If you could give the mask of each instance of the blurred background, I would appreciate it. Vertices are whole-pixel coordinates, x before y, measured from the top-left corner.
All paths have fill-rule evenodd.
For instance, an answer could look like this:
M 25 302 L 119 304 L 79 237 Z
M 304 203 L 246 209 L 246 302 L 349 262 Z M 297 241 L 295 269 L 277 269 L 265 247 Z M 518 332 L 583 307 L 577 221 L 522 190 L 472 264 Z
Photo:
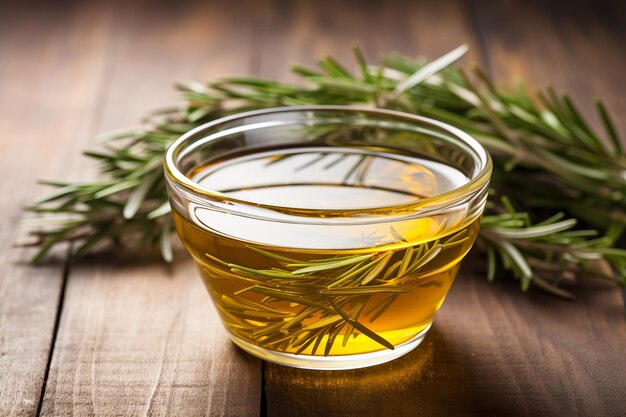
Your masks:
M 20 136 L 28 135 L 27 120 L 46 124 L 51 138 L 72 137 L 76 144 L 88 142 L 96 132 L 135 123 L 147 110 L 175 100 L 172 84 L 178 80 L 209 80 L 221 75 L 248 74 L 294 81 L 289 72 L 289 63 L 313 65 L 318 57 L 331 53 L 351 68 L 352 45 L 359 44 L 369 59 L 374 60 L 381 54 L 395 51 L 413 56 L 422 54 L 434 59 L 464 42 L 472 47 L 463 64 L 478 64 L 499 80 L 508 83 L 522 78 L 539 87 L 551 85 L 568 90 L 586 111 L 592 109 L 594 97 L 602 97 L 616 115 L 626 112 L 626 102 L 619 93 L 625 85 L 626 63 L 624 48 L 626 17 L 624 1 L 544 1 L 540 0 L 470 1 L 326 1 L 239 0 L 217 1 L 94 1 L 2 2 L 0 6 L 0 80 L 2 133 L 16 134 L 15 125 L 7 132 L 7 124 L 19 123 Z

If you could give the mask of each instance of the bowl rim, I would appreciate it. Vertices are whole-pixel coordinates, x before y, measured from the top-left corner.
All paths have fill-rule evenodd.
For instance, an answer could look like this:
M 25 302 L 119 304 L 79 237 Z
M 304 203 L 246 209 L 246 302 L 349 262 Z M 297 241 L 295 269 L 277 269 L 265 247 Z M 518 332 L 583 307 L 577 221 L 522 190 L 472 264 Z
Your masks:
M 331 217 L 349 217 L 357 213 L 361 216 L 367 214 L 377 215 L 386 214 L 395 216 L 410 213 L 439 211 L 465 202 L 474 195 L 488 186 L 492 168 L 492 160 L 487 150 L 472 136 L 460 129 L 443 122 L 434 119 L 398 111 L 365 106 L 349 105 L 307 105 L 275 107 L 237 113 L 216 119 L 198 126 L 183 134 L 168 147 L 163 160 L 164 170 L 166 178 L 193 195 L 201 198 L 205 197 L 225 203 L 229 211 L 247 216 L 246 212 L 237 210 L 237 205 L 251 206 L 288 214 L 309 217 L 318 217 L 322 212 Z M 198 140 L 196 136 L 204 131 L 228 124 L 238 120 L 253 117 L 294 112 L 294 113 L 313 112 L 334 112 L 332 111 L 377 116 L 385 116 L 441 130 L 450 135 L 455 140 L 461 142 L 473 151 L 480 162 L 480 169 L 469 181 L 460 186 L 440 194 L 394 205 L 371 206 L 363 208 L 329 210 L 338 213 L 331 214 L 328 209 L 288 207 L 257 202 L 253 200 L 240 198 L 205 187 L 191 179 L 177 168 L 177 161 L 181 152 L 186 149 L 187 142 Z

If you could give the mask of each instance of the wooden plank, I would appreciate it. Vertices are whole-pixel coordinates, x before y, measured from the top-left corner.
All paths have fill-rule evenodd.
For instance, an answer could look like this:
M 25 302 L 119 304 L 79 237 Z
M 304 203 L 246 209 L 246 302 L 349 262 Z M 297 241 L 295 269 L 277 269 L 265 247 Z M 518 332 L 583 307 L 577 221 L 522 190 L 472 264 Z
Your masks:
M 505 281 L 488 284 L 481 260 L 474 258 L 466 261 L 429 335 L 417 350 L 396 362 L 364 370 L 329 372 L 298 370 L 268 364 L 264 366 L 268 416 L 312 415 L 463 415 L 620 415 L 626 407 L 624 396 L 626 367 L 621 350 L 626 333 L 623 323 L 623 305 L 618 288 L 602 282 L 586 282 L 577 290 L 577 302 L 564 302 L 534 291 L 527 295 L 521 293 L 516 282 Z M 536 11 L 528 16 L 526 1 L 491 7 L 491 28 L 485 28 L 483 3 L 476 10 L 427 2 L 393 12 L 390 4 L 368 19 L 357 7 L 347 7 L 339 16 L 353 16 L 356 21 L 364 20 L 362 27 L 375 27 L 374 36 L 396 40 L 401 50 L 420 47 L 415 52 L 438 53 L 453 40 L 460 39 L 483 51 L 499 51 L 493 56 L 474 55 L 498 69 L 510 64 L 516 69 L 539 71 L 536 79 L 547 80 L 553 75 L 572 84 L 586 79 L 585 67 L 593 64 L 569 60 L 564 70 L 555 75 L 555 63 L 548 58 L 544 68 L 541 63 L 542 56 L 565 56 L 573 50 L 568 38 L 558 38 L 579 31 L 580 26 L 572 25 L 568 32 L 558 27 L 548 34 L 541 24 L 551 14 Z M 599 57 L 592 47 L 612 38 L 608 51 L 619 50 L 618 41 L 605 26 L 594 25 L 600 36 L 587 39 L 581 61 Z M 318 50 L 339 53 L 347 47 L 348 41 L 341 25 L 325 27 L 324 37 L 333 40 Z M 617 72 L 606 77 L 600 73 L 592 79 L 599 92 L 624 90 Z M 295 42 L 289 47 L 308 56 L 313 36 L 300 34 L 307 43 Z M 486 39 L 486 47 L 480 48 L 472 29 L 475 24 Z M 622 109 L 623 97 L 608 94 L 611 107 Z M 306 20 L 303 24 L 293 23 L 294 27 L 307 27 L 310 35 L 320 27 Z M 407 21 L 414 23 L 412 36 L 402 36 Z M 498 76 L 509 79 L 515 71 L 495 70 Z M 623 64 L 622 58 L 605 60 L 620 69 Z M 588 92 L 578 90 L 578 97 L 590 99 Z M 324 11 L 320 9 L 317 19 L 324 20 Z M 528 48 L 534 48 L 532 55 L 527 54 Z M 580 31 L 578 37 L 590 36 Z M 551 48 L 555 43 L 564 49 Z
M 63 250 L 57 260 L 38 267 L 29 266 L 28 260 L 33 254 L 33 250 L 17 249 L 13 245 L 24 232 L 17 224 L 22 215 L 21 206 L 40 196 L 44 188 L 35 185 L 35 179 L 42 177 L 70 177 L 76 174 L 78 166 L 74 158 L 69 158 L 93 132 L 94 119 L 93 114 L 99 103 L 98 91 L 106 80 L 104 69 L 107 63 L 104 47 L 106 42 L 106 16 L 93 9 L 77 8 L 67 17 L 56 5 L 43 4 L 36 8 L 24 8 L 4 1 L 0 6 L 0 49 L 2 56 L 0 75 L 0 162 L 3 174 L 0 182 L 2 222 L 0 226 L 0 415 L 34 415 L 38 408 L 51 348 L 64 277 Z
M 626 56 L 614 52 L 623 49 L 626 21 L 626 7 L 617 2 L 576 2 L 507 1 L 503 2 L 479 2 L 475 13 L 485 38 L 485 49 L 490 52 L 489 59 L 493 74 L 500 79 L 518 77 L 540 87 L 551 84 L 559 91 L 568 91 L 596 127 L 600 125 L 592 100 L 602 98 L 616 117 L 626 111 L 626 102 L 622 93 L 626 87 Z M 534 363 L 539 369 L 520 370 L 534 376 L 536 384 L 520 387 L 520 393 L 535 400 L 525 400 L 526 409 L 531 413 L 546 412 L 583 415 L 618 415 L 626 411 L 625 382 L 626 365 L 620 347 L 626 339 L 623 312 L 623 295 L 618 287 L 589 282 L 576 292 L 580 298 L 572 305 L 549 304 L 548 300 L 538 303 L 536 309 L 526 304 L 517 303 L 519 311 L 526 317 L 534 317 L 531 337 L 537 349 L 536 356 L 545 360 Z M 626 118 L 614 117 L 622 133 L 626 133 Z
M 429 1 L 405 2 L 397 0 L 360 2 L 355 0 L 340 2 L 325 0 L 313 2 L 302 0 L 298 1 L 274 1 L 275 7 L 263 7 L 257 14 L 257 32 L 261 35 L 257 38 L 264 51 L 259 58 L 259 71 L 261 75 L 292 81 L 299 80 L 289 72 L 289 65 L 295 63 L 302 65 L 314 66 L 319 58 L 329 54 L 339 59 L 349 67 L 355 69 L 352 47 L 359 44 L 367 58 L 374 61 L 382 54 L 398 52 L 412 56 L 423 55 L 435 58 L 463 44 L 469 44 L 470 50 L 465 63 L 480 60 L 480 46 L 475 37 L 467 35 L 472 31 L 472 22 L 467 16 L 462 2 L 454 1 L 441 2 Z
M 158 259 L 124 260 L 105 255 L 73 265 L 70 275 L 42 410 L 42 415 L 234 415 L 249 416 L 258 415 L 261 396 L 261 365 L 259 361 L 242 353 L 229 342 L 198 275 L 186 254 L 180 252 L 174 265 L 169 270 Z M 174 98 L 168 88 L 178 79 L 202 79 L 220 74 L 249 71 L 254 52 L 249 49 L 251 35 L 247 23 L 238 12 L 245 4 L 218 5 L 201 2 L 173 7 L 167 2 L 129 3 L 116 9 L 113 29 L 116 34 L 109 47 L 114 60 L 114 72 L 108 89 L 101 131 L 134 123 L 138 117 L 156 105 L 168 104 Z
M 448 301 L 450 307 L 437 323 L 441 332 L 441 342 L 454 349 L 450 356 L 464 378 L 455 386 L 471 399 L 473 413 L 492 415 L 619 415 L 624 409 L 624 365 L 622 344 L 626 337 L 626 330 L 623 325 L 623 305 L 616 295 L 615 287 L 604 282 L 592 281 L 584 283 L 578 290 L 576 302 L 562 301 L 536 291 L 526 295 L 511 287 L 510 282 L 486 283 L 484 268 L 466 268 L 466 273 L 473 273 L 473 280 L 467 280 L 455 288 Z
M 626 113 L 626 101 L 623 97 L 624 77 L 626 70 L 626 60 L 623 53 L 623 40 L 626 36 L 626 7 L 620 1 L 604 1 L 600 3 L 589 0 L 572 2 L 559 1 L 545 2 L 537 0 L 525 2 L 509 0 L 500 2 L 478 1 L 475 12 L 478 23 L 485 38 L 485 49 L 489 51 L 489 65 L 495 77 L 507 81 L 522 80 L 542 89 L 552 85 L 558 93 L 568 92 L 595 125 L 600 126 L 594 106 L 594 100 L 601 98 L 613 113 L 616 124 L 624 137 L 626 133 L 626 118 L 618 116 Z
M 61 323 L 45 395 L 42 415 L 226 415 L 249 416 L 258 414 L 261 389 L 260 362 L 236 348 L 228 339 L 194 267 L 184 253 L 176 253 L 178 260 L 168 273 L 158 259 L 110 261 L 110 257 L 94 259 L 73 268 L 69 279 Z

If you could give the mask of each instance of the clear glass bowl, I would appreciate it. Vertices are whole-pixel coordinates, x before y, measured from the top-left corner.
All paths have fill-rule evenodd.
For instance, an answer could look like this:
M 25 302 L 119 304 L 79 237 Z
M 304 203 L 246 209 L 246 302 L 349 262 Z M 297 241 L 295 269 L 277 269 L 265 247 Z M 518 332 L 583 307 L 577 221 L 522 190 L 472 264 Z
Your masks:
M 475 240 L 486 199 L 492 161 L 483 147 L 466 133 L 438 121 L 393 111 L 351 106 L 318 106 L 269 109 L 233 115 L 198 127 L 179 138 L 166 153 L 165 168 L 169 197 L 178 234 L 195 262 L 231 339 L 242 349 L 265 360 L 291 366 L 315 369 L 345 369 L 369 366 L 392 360 L 412 350 L 423 340 L 456 275 L 461 261 Z

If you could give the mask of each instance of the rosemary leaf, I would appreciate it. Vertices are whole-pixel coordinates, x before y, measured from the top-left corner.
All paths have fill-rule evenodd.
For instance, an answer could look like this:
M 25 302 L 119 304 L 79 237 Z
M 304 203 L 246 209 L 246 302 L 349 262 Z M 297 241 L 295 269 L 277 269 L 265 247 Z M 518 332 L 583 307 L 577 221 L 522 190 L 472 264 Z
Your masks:
M 393 293 L 403 293 L 410 292 L 411 288 L 409 287 L 385 285 L 369 285 L 371 286 L 353 287 L 338 288 L 328 289 L 324 289 L 319 291 L 320 294 L 329 295 L 359 295 L 370 294 Z
M 345 259 L 337 261 L 331 261 L 327 263 L 317 264 L 292 271 L 294 275 L 298 275 L 309 274 L 313 272 L 318 272 L 341 268 L 352 265 L 371 258 L 374 254 L 361 255 L 363 256 L 352 257 Z
M 394 350 L 395 347 L 389 342 L 385 339 L 374 332 L 358 321 L 351 317 L 336 304 L 333 300 L 329 298 L 328 301 L 334 310 L 347 322 L 363 334 L 367 336 L 378 343 L 389 349 Z

